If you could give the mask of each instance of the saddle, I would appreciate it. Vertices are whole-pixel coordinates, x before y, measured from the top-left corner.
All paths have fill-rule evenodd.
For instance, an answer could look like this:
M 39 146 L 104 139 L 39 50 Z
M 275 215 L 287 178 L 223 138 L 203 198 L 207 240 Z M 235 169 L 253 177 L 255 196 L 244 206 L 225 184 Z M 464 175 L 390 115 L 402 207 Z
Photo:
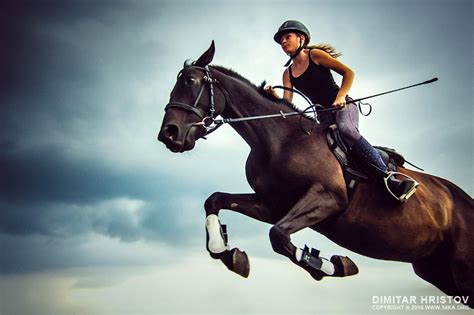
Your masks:
M 327 130 L 327 139 L 329 147 L 341 165 L 343 170 L 344 177 L 347 189 L 349 201 L 357 188 L 358 183 L 363 183 L 372 180 L 372 176 L 365 171 L 363 165 L 355 156 L 351 155 L 351 151 L 344 141 L 336 124 L 331 124 Z M 403 166 L 405 162 L 405 158 L 394 149 L 380 146 L 374 146 L 382 158 L 383 161 L 387 166 L 390 171 L 396 172 L 399 167 Z

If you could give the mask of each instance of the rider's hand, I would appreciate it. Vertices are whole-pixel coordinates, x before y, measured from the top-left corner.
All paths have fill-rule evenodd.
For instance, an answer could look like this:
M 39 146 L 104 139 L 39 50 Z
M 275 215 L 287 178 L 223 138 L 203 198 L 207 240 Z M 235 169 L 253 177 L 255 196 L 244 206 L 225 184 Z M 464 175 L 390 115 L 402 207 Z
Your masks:
M 276 91 L 275 90 L 271 85 L 268 85 L 264 87 L 264 90 L 269 93 L 270 93 L 277 98 L 280 98 Z
M 345 97 L 339 96 L 338 96 L 332 105 L 333 107 L 337 108 L 341 108 L 345 106 L 346 105 L 346 101 Z

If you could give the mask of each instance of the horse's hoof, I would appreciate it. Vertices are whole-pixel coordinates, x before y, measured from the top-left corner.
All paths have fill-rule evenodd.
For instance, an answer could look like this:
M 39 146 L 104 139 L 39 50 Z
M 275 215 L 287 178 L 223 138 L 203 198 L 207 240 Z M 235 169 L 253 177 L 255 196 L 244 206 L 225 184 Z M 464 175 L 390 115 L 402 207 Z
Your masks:
M 358 273 L 358 268 L 355 264 L 349 257 L 345 256 L 333 255 L 330 260 L 334 265 L 335 269 L 335 274 L 332 276 L 340 277 L 344 277 L 354 275 Z
M 232 267 L 230 268 L 229 269 L 245 278 L 247 278 L 249 275 L 250 270 L 250 266 L 248 257 L 246 253 L 241 251 L 237 248 L 235 248 L 231 250 L 232 256 Z
M 249 260 L 247 254 L 241 251 L 237 248 L 233 248 L 232 250 L 227 250 L 222 253 L 216 254 L 210 252 L 211 257 L 215 259 L 220 259 L 226 266 L 230 270 L 236 273 L 245 278 L 249 277 L 250 267 Z

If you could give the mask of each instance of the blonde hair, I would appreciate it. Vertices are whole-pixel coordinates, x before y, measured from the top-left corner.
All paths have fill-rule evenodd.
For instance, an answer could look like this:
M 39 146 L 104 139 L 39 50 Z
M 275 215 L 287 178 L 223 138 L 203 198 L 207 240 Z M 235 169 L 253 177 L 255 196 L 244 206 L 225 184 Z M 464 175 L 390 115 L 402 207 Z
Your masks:
M 335 47 L 329 44 L 315 44 L 311 45 L 307 45 L 306 48 L 311 49 L 319 49 L 324 51 L 334 58 L 337 58 L 341 56 L 343 54 L 341 53 L 336 51 Z

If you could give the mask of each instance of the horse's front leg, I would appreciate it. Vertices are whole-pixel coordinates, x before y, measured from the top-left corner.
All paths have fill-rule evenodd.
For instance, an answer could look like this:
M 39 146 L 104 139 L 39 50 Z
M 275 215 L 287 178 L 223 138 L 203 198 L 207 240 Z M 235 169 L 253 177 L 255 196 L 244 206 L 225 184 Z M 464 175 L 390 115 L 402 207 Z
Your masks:
M 256 194 L 233 194 L 217 192 L 211 195 L 205 202 L 206 217 L 207 249 L 212 257 L 216 259 L 220 259 L 229 269 L 244 277 L 249 277 L 250 266 L 247 254 L 237 248 L 229 249 L 226 231 L 226 226 L 220 224 L 218 217 L 219 211 L 223 209 L 229 210 L 241 213 L 245 215 L 261 221 L 273 224 L 275 222 L 272 217 L 270 210 L 259 200 Z
M 270 240 L 274 251 L 287 257 L 296 264 L 302 267 L 309 272 L 314 279 L 320 280 L 325 276 L 349 276 L 358 272 L 357 266 L 347 257 L 336 255 L 332 257 L 330 261 L 319 256 L 319 251 L 314 249 L 309 250 L 307 246 L 303 249 L 296 248 L 291 242 L 290 235 L 306 227 L 311 227 L 340 212 L 345 206 L 343 198 L 339 197 L 319 184 L 311 186 L 308 190 L 296 204 L 289 210 L 287 214 L 276 223 L 270 230 Z

